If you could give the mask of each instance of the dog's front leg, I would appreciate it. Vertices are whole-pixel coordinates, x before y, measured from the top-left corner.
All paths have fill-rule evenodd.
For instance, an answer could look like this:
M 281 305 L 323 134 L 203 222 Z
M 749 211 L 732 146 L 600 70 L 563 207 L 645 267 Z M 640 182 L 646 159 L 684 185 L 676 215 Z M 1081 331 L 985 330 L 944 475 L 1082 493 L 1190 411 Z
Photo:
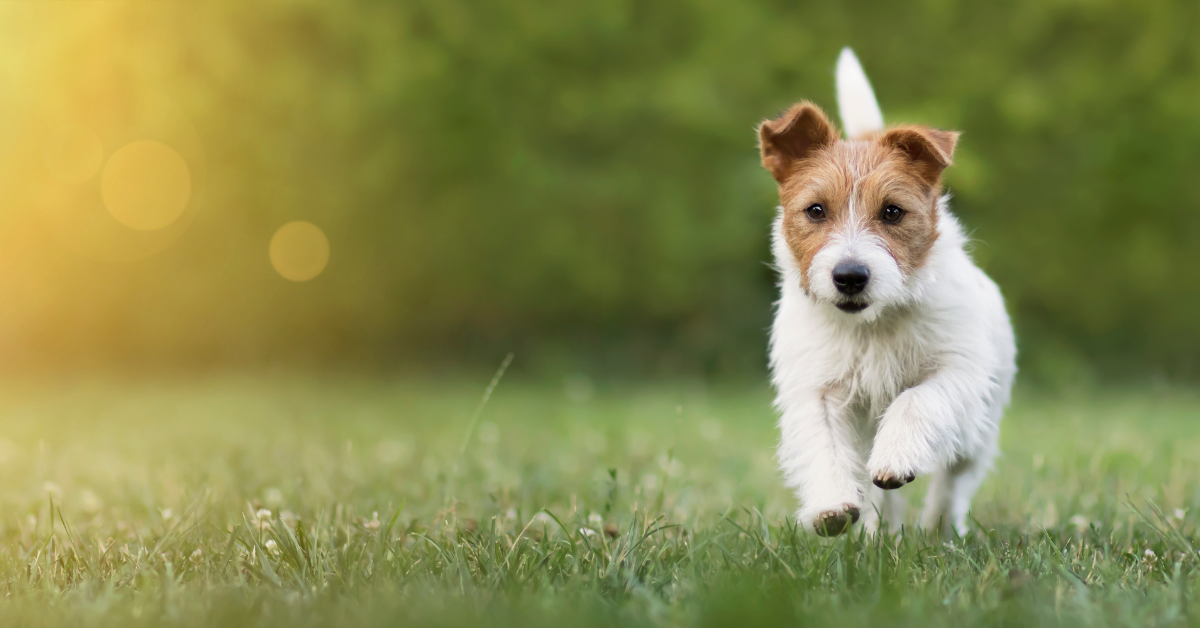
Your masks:
M 961 363 L 945 366 L 921 383 L 901 393 L 890 405 L 880 420 L 867 466 L 867 472 L 875 485 L 885 489 L 899 488 L 918 476 L 945 469 L 986 449 L 995 435 L 995 426 L 989 423 L 984 407 L 996 387 L 976 365 Z
M 797 516 L 799 524 L 825 537 L 841 534 L 857 521 L 863 508 L 863 465 L 856 446 L 856 435 L 844 393 L 835 389 L 803 391 L 781 399 L 781 439 L 778 456 L 788 484 L 796 491 L 802 506 Z

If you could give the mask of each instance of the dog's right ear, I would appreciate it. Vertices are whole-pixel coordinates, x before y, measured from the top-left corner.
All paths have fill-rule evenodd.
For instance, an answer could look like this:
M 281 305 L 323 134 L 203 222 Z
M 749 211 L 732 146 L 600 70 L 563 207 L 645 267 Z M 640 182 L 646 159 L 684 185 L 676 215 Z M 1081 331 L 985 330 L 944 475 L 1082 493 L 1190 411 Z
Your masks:
M 782 183 L 792 164 L 802 159 L 814 150 L 836 143 L 839 134 L 820 108 L 808 101 L 801 101 L 777 118 L 765 121 L 759 126 L 759 142 L 763 166 L 770 172 L 777 182 Z

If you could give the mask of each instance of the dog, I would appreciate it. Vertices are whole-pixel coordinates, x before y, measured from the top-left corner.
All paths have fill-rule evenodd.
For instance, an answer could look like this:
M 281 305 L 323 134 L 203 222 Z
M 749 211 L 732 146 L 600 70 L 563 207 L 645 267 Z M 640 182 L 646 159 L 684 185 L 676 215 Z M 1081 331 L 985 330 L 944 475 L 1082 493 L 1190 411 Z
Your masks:
M 899 532 L 904 521 L 904 499 L 896 490 L 920 476 L 932 476 L 919 524 L 943 534 L 965 533 L 970 502 L 997 454 L 999 425 L 1016 374 L 1014 334 L 998 286 L 971 261 L 962 227 L 949 210 L 949 195 L 942 193 L 941 175 L 950 164 L 960 133 L 913 125 L 885 127 L 873 90 L 854 53 L 847 47 L 839 57 L 836 73 L 839 112 L 847 133 L 844 140 L 820 108 L 805 100 L 758 127 L 761 162 L 776 181 L 780 200 L 771 243 L 781 291 L 770 336 L 770 361 L 781 435 L 777 456 L 786 484 L 799 496 L 798 524 L 824 537 L 842 534 L 864 517 L 863 525 L 873 534 L 884 526 Z

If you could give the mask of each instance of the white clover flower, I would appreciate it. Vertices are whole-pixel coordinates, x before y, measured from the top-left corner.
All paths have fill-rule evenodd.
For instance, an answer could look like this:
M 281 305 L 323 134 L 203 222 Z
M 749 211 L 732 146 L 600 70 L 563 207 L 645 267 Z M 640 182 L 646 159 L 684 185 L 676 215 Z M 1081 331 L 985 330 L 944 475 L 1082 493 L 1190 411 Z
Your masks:
M 93 491 L 85 489 L 81 492 L 80 497 L 81 506 L 85 512 L 94 513 L 100 510 L 103 504 L 99 498 Z
M 600 514 L 595 512 L 591 512 L 588 516 L 587 520 L 589 525 L 593 527 L 598 528 L 603 525 L 603 519 Z
M 17 452 L 16 446 L 9 440 L 0 438 L 0 464 L 5 464 L 12 461 Z
M 499 442 L 500 438 L 500 431 L 497 425 L 491 422 L 482 422 L 478 428 L 478 437 L 482 443 L 493 445 Z
M 378 517 L 378 512 L 376 511 L 372 513 L 372 519 L 363 523 L 364 527 L 371 530 L 375 530 L 380 528 L 382 524 Z
M 1185 509 L 1176 508 L 1173 514 L 1175 519 L 1180 520 L 1184 519 L 1186 513 Z
M 604 434 L 594 430 L 588 430 L 582 436 L 583 442 L 583 446 L 590 454 L 597 455 L 604 452 L 608 447 L 607 439 Z
M 160 514 L 163 520 L 171 520 L 174 516 L 173 509 L 169 508 L 160 509 Z
M 597 534 L 597 532 L 591 528 L 581 527 L 577 531 L 584 536 L 589 537 L 595 537 Z
M 635 457 L 644 457 L 649 454 L 653 438 L 649 433 L 640 430 L 632 432 L 628 435 L 628 448 L 629 454 Z
M 269 538 L 264 545 L 266 549 L 272 551 L 276 550 L 277 546 L 275 540 Z
M 574 474 L 578 472 L 580 468 L 579 462 L 576 456 L 572 455 L 564 455 L 560 457 L 559 464 L 561 470 L 568 474 Z
M 684 466 L 682 462 L 677 459 L 664 455 L 659 457 L 658 463 L 661 469 L 670 477 L 677 477 L 681 476 L 684 470 Z
M 578 403 L 588 402 L 594 396 L 594 386 L 591 380 L 586 375 L 580 374 L 571 374 L 564 378 L 563 384 L 565 394 L 569 400 Z
M 1158 557 L 1154 551 L 1150 549 L 1146 549 L 1144 553 L 1144 558 L 1145 562 L 1150 563 L 1156 562 Z
M 406 461 L 411 456 L 413 447 L 407 442 L 389 439 L 382 441 L 376 446 L 375 451 L 376 456 L 381 463 L 388 466 L 396 465 Z
M 190 559 L 194 562 L 199 562 L 203 558 L 203 554 L 202 549 L 198 548 L 190 555 Z
M 255 514 L 256 518 L 260 520 L 269 520 L 272 516 L 272 512 L 267 509 L 259 509 Z

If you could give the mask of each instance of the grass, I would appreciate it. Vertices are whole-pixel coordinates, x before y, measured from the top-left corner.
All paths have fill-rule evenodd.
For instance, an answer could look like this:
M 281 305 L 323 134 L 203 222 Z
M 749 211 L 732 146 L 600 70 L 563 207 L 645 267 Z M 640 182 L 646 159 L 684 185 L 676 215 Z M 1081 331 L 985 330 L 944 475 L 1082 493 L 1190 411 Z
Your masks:
M 594 389 L 578 376 L 559 384 L 503 381 L 478 416 L 475 411 L 486 382 L 383 381 L 363 378 L 223 379 L 169 383 L 78 382 L 11 387 L 0 391 L 0 620 L 3 626 L 152 626 L 595 625 L 698 626 L 757 623 L 924 626 L 1073 624 L 1106 626 L 1195 624 L 1200 512 L 1200 394 L 1178 390 L 1109 391 L 1075 398 L 1021 392 L 1003 427 L 1004 455 L 975 502 L 973 532 L 962 539 L 932 538 L 911 530 L 901 537 L 819 539 L 795 530 L 789 518 L 796 505 L 780 484 L 772 462 L 773 420 L 766 388 L 712 389 L 686 384 Z M 915 516 L 924 483 L 905 488 Z

